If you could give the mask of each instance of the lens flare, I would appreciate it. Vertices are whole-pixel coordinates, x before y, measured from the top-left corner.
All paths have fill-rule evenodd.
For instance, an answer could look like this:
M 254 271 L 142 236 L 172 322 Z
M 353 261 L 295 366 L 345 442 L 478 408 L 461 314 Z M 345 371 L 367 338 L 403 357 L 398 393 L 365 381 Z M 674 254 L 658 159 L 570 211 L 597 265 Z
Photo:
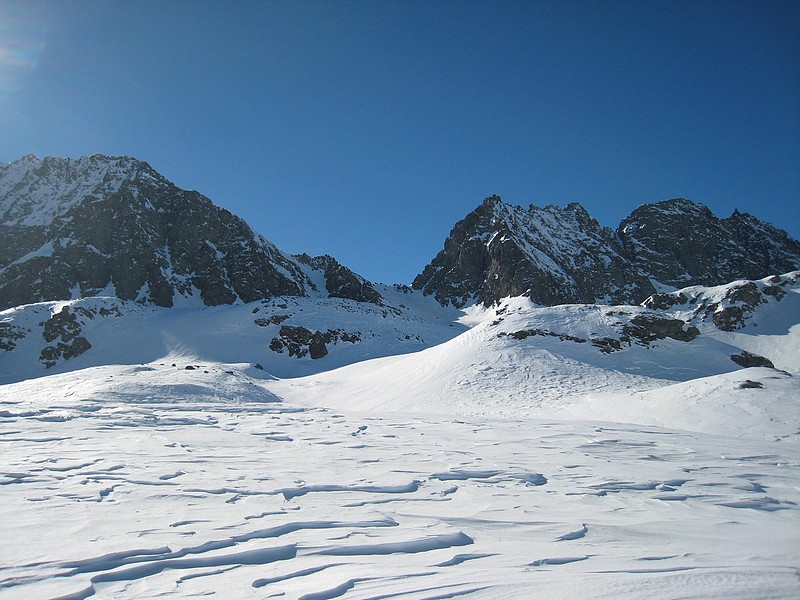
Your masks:
M 45 46 L 46 27 L 38 3 L 20 3 L 10 2 L 0 4 L 0 96 L 20 90 L 26 77 L 36 69 Z

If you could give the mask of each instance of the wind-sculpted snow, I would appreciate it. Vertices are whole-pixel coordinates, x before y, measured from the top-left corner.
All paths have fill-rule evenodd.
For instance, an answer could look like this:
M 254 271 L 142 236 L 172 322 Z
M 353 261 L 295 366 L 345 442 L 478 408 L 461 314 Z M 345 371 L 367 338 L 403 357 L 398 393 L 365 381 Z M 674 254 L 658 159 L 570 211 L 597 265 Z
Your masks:
M 279 597 L 299 599 L 358 598 L 569 598 L 795 598 L 799 595 L 797 525 L 800 514 L 800 445 L 773 438 L 759 440 L 603 422 L 340 412 L 279 400 L 264 388 L 275 384 L 252 378 L 253 370 L 237 365 L 158 362 L 145 365 L 100 367 L 0 386 L 0 446 L 3 458 L 0 485 L 4 522 L 0 551 L 0 596 L 10 598 Z

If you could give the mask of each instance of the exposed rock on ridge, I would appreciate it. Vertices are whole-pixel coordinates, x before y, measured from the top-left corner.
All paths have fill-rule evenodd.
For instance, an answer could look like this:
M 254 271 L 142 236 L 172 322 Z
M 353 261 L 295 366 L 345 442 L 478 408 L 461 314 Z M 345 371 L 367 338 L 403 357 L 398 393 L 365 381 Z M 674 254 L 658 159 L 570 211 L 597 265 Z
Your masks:
M 90 349 L 91 345 L 86 338 L 81 335 L 82 331 L 81 326 L 75 314 L 70 311 L 68 307 L 64 307 L 45 322 L 43 332 L 44 340 L 52 344 L 42 349 L 39 360 L 48 368 L 52 367 L 61 359 L 67 360 L 80 355 Z M 84 317 L 93 318 L 92 314 L 87 311 L 83 311 Z
M 800 281 L 800 270 L 753 281 L 743 280 L 735 281 L 725 285 L 709 288 L 701 286 L 694 286 L 668 293 L 654 294 L 642 303 L 645 308 L 671 311 L 694 323 L 711 323 L 719 330 L 729 332 L 736 331 L 751 322 L 753 315 L 760 306 L 779 303 L 790 295 L 790 290 L 796 287 Z M 791 296 L 786 302 L 791 303 Z

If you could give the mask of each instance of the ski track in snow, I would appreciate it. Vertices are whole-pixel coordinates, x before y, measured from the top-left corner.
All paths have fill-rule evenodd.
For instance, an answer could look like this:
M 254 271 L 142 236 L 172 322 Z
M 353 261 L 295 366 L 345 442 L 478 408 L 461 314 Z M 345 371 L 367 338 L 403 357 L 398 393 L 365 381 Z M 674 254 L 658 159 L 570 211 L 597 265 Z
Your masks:
M 800 444 L 742 439 L 641 426 L 553 420 L 359 414 L 280 403 L 227 364 L 190 372 L 155 364 L 148 367 L 105 367 L 5 386 L 0 401 L 0 491 L 4 520 L 0 557 L 0 594 L 4 598 L 133 598 L 204 595 L 303 598 L 526 598 L 534 594 L 557 598 L 798 598 Z

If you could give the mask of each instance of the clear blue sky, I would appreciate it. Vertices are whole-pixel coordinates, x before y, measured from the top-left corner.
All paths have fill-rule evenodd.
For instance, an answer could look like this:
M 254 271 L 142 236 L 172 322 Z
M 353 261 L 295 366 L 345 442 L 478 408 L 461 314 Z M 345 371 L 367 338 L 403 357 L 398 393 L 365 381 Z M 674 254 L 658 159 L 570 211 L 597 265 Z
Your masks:
M 800 235 L 800 2 L 769 1 L 455 1 L 69 1 L 0 0 L 0 162 L 10 162 L 27 153 L 75 157 L 95 153 L 137 156 L 182 187 L 194 188 L 240 216 L 286 252 L 328 253 L 371 280 L 408 283 L 438 251 L 454 223 L 493 193 L 519 205 L 580 202 L 604 225 L 614 226 L 639 204 L 680 196 L 706 203 L 721 217 L 738 208 Z

